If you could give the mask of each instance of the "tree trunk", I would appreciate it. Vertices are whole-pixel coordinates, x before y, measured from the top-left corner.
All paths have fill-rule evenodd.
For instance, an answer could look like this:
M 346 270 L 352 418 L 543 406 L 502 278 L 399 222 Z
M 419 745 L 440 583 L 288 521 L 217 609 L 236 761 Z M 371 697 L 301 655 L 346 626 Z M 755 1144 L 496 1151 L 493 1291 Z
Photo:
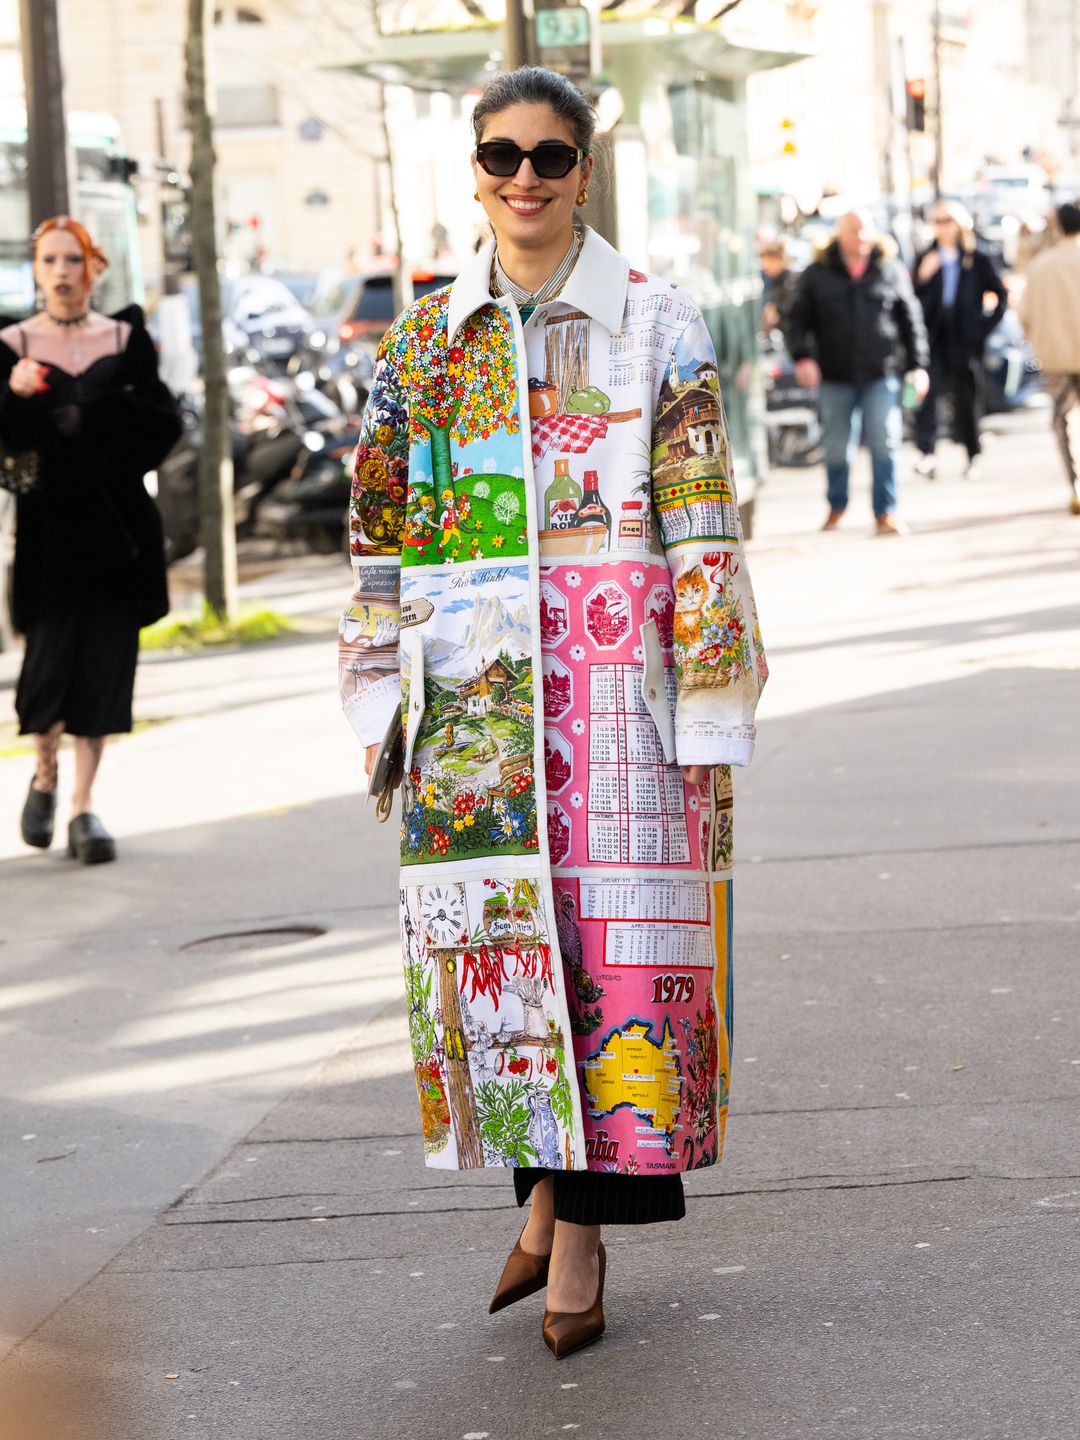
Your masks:
M 402 240 L 395 174 L 386 103 L 386 85 L 380 84 L 378 88 L 378 105 L 381 134 L 388 180 L 387 191 L 387 201 L 392 227 L 391 245 L 393 254 L 396 258 L 392 279 L 395 308 L 395 314 L 399 314 L 412 300 L 411 278 L 406 275 L 404 259 L 402 252 Z
M 453 493 L 456 507 L 456 491 L 450 442 L 450 432 L 460 407 L 459 401 L 453 408 L 448 419 L 441 425 L 436 425 L 422 414 L 418 415 L 419 423 L 428 431 L 431 442 L 431 460 L 434 498 L 439 501 L 445 488 Z
M 51 216 L 70 213 L 68 154 L 61 60 L 56 0 L 20 0 L 19 10 L 27 120 L 27 178 L 31 230 Z
M 228 429 L 228 409 L 214 201 L 214 164 L 213 131 L 207 96 L 206 45 L 209 0 L 188 0 L 188 29 L 186 49 L 187 108 L 191 135 L 191 225 L 194 266 L 198 283 L 202 335 L 204 395 L 203 434 L 199 481 L 201 538 L 204 549 L 204 588 L 207 605 L 221 618 L 235 617 L 237 578 L 232 465 Z
M 397 258 L 392 277 L 392 283 L 396 315 L 413 299 L 411 282 L 404 270 L 400 216 L 386 102 L 386 85 L 380 82 L 378 86 L 378 118 L 388 183 L 387 200 L 393 232 L 390 238 L 392 254 Z M 376 35 L 383 34 L 381 0 L 373 0 L 371 13 Z M 381 229 L 382 222 L 382 206 L 376 201 L 376 219 Z M 376 161 L 373 168 L 378 196 L 379 184 L 379 162 Z
M 439 1002 L 443 1023 L 448 1106 L 451 1112 L 457 1145 L 459 1168 L 478 1168 L 483 1166 L 483 1150 L 476 1122 L 476 1105 L 469 1060 L 469 1043 L 465 1040 L 458 988 L 458 955 L 453 951 L 438 950 L 434 953 L 439 977 Z

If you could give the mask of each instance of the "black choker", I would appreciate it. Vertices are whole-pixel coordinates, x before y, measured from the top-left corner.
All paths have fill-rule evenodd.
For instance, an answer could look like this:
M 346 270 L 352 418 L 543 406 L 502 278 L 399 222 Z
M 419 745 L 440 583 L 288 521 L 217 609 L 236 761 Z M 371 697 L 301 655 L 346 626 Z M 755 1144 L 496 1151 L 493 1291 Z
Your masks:
M 59 317 L 54 315 L 50 312 L 46 311 L 48 317 L 52 323 L 65 328 L 69 328 L 81 325 L 89 319 L 89 311 L 86 311 L 79 315 L 70 317 Z

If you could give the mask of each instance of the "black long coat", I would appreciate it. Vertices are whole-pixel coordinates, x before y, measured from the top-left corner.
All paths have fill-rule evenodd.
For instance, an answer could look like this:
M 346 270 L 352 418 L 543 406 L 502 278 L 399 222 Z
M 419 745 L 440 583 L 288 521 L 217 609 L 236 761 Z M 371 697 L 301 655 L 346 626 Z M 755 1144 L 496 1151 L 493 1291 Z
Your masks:
M 793 359 L 816 358 L 825 381 L 867 384 L 889 375 L 927 366 L 929 358 L 922 313 L 904 265 L 875 245 L 865 274 L 855 280 L 844 263 L 837 243 L 832 241 L 821 256 L 802 272 L 787 318 L 785 334 Z
M 172 395 L 158 376 L 156 353 L 138 306 L 130 306 L 111 318 L 132 326 L 126 346 L 118 354 L 101 357 L 77 377 L 50 363 L 48 392 L 25 398 L 12 393 L 8 380 L 20 354 L 0 340 L 0 440 L 11 451 L 34 449 L 40 458 L 36 488 L 18 499 L 12 605 L 14 624 L 22 632 L 39 616 L 65 605 L 97 600 L 131 609 L 140 626 L 154 622 L 168 611 L 162 526 L 156 504 L 146 490 L 143 477 L 167 455 L 182 431 Z
M 976 250 L 961 257 L 961 263 L 951 317 L 943 304 L 943 274 L 940 267 L 926 283 L 915 280 L 915 292 L 921 304 L 932 352 L 948 364 L 963 365 L 972 360 L 981 360 L 987 338 L 1004 316 L 1008 303 L 1008 292 L 992 258 L 983 251 Z M 993 312 L 984 312 L 984 294 L 992 293 L 998 298 Z M 918 257 L 915 269 L 916 278 L 921 263 L 928 251 Z

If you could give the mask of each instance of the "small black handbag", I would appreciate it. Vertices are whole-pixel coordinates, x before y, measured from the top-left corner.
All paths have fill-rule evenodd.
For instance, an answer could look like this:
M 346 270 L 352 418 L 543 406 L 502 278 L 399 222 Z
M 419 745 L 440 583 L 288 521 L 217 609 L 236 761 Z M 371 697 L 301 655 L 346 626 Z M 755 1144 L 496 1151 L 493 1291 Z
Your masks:
M 368 798 L 374 797 L 376 819 L 381 823 L 385 822 L 392 812 L 394 792 L 402 783 L 404 776 L 404 741 L 401 708 L 399 704 L 388 728 L 375 761 L 369 783 Z
M 36 451 L 28 450 L 17 452 L 9 452 L 0 444 L 0 488 L 18 496 L 26 495 L 35 487 L 38 477 L 38 456 Z

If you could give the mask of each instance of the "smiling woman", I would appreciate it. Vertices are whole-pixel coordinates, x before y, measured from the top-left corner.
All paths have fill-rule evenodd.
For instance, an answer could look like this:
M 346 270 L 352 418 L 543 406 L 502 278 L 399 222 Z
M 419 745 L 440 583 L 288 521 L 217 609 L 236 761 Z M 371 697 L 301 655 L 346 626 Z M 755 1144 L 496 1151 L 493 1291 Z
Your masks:
M 575 228 L 575 208 L 585 205 L 594 161 L 590 153 L 596 118 L 584 97 L 568 82 L 539 69 L 528 69 L 500 77 L 490 84 L 473 110 L 472 121 L 477 144 L 473 161 L 479 199 L 497 237 L 496 272 L 519 305 L 554 297 L 571 272 L 583 230 Z
M 418 299 L 392 326 L 381 346 L 356 457 L 350 524 L 355 590 L 341 623 L 340 683 L 345 712 L 366 749 L 369 775 L 382 745 L 404 738 L 400 900 L 410 1032 L 427 1164 L 444 1168 L 512 1168 L 518 1202 L 531 1208 L 489 1306 L 493 1312 L 547 1287 L 542 1337 L 556 1358 L 593 1341 L 604 1329 L 602 1225 L 680 1220 L 686 1213 L 680 1172 L 719 1161 L 726 1121 L 731 1025 L 731 766 L 750 763 L 754 709 L 766 672 L 741 538 L 713 345 L 694 301 L 676 286 L 637 271 L 580 219 L 588 197 L 595 118 L 586 98 L 563 76 L 530 67 L 491 80 L 473 110 L 475 190 L 495 236 L 449 288 Z

